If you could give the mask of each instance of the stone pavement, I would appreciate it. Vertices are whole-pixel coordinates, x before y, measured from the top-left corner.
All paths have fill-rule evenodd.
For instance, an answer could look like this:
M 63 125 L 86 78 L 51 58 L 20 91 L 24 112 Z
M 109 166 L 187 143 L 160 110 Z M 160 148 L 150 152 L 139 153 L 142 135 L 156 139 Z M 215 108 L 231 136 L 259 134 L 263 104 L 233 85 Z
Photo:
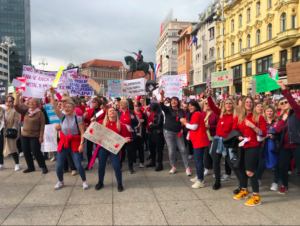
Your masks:
M 195 190 L 191 188 L 192 183 L 185 174 L 182 162 L 178 161 L 178 167 L 179 172 L 174 175 L 169 174 L 169 163 L 164 163 L 165 170 L 161 172 L 156 172 L 152 169 L 140 169 L 135 166 L 136 174 L 130 175 L 127 170 L 127 162 L 124 163 L 123 177 L 124 193 L 117 192 L 117 185 L 111 164 L 108 164 L 104 183 L 105 187 L 99 191 L 95 191 L 94 187 L 97 182 L 97 163 L 92 170 L 87 172 L 87 179 L 91 189 L 83 191 L 80 176 L 72 177 L 70 173 L 64 174 L 66 186 L 57 192 L 53 188 L 57 181 L 54 162 L 46 161 L 50 172 L 46 175 L 42 175 L 41 170 L 26 175 L 21 171 L 15 173 L 12 157 L 4 158 L 6 169 L 0 172 L 0 224 L 5 225 L 223 225 L 300 225 L 300 195 L 299 182 L 294 175 L 295 184 L 290 184 L 290 192 L 284 196 L 269 190 L 272 179 L 272 174 L 266 172 L 263 179 L 261 190 L 262 206 L 248 207 L 244 205 L 244 201 L 236 201 L 232 199 L 233 195 L 232 191 L 238 186 L 235 178 L 231 181 L 223 183 L 221 189 L 217 191 L 211 189 L 214 179 L 211 174 L 205 178 L 206 184 L 205 188 Z M 21 168 L 25 168 L 25 158 L 20 158 Z M 195 165 L 192 160 L 191 165 L 193 176 L 195 176 Z

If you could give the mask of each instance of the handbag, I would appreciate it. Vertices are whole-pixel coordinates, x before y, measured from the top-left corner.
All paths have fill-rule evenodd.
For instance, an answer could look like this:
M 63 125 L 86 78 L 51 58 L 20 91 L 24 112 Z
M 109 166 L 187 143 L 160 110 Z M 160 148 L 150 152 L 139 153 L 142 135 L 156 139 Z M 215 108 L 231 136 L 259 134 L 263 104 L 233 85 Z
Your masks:
M 18 131 L 15 129 L 6 129 L 5 132 L 5 136 L 6 138 L 15 139 L 18 137 Z

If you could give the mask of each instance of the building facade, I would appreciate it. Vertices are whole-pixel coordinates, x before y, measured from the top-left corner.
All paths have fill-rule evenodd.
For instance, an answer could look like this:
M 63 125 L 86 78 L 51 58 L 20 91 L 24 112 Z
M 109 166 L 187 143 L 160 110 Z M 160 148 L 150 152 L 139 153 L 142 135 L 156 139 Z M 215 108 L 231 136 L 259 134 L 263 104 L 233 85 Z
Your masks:
M 300 55 L 299 24 L 300 24 L 298 12 L 299 8 L 299 0 L 235 0 L 233 6 L 226 5 L 224 9 L 224 15 L 225 19 L 224 26 L 224 47 L 223 51 L 224 59 L 224 69 L 233 69 L 234 86 L 229 87 L 229 93 L 232 94 L 241 92 L 245 95 L 249 93 L 251 89 L 251 82 L 252 76 L 266 74 L 269 67 L 274 68 L 279 70 L 279 77 L 287 82 L 288 75 L 286 71 L 286 64 L 290 62 L 295 62 L 300 61 Z M 221 21 L 216 22 L 217 32 L 217 58 L 216 66 L 219 72 L 221 69 L 221 56 L 222 52 L 221 47 Z M 222 13 L 218 12 L 219 16 Z
M 206 81 L 210 78 L 211 74 L 216 71 L 215 65 L 216 59 L 216 33 L 215 22 L 212 18 L 215 16 L 215 12 L 214 8 L 211 4 L 202 14 L 199 14 L 199 18 L 198 23 L 193 26 L 192 33 L 193 37 L 197 37 L 197 42 L 193 44 L 192 49 L 192 63 L 190 71 L 190 78 L 189 87 L 198 94 L 204 92 L 206 88 Z
M 8 55 L 7 48 L 4 47 L 0 45 L 0 80 L 7 80 L 8 76 Z
M 162 33 L 158 40 L 156 44 L 156 63 L 159 64 L 160 62 L 160 68 L 157 74 L 157 80 L 160 76 L 165 75 L 174 75 L 178 73 L 177 68 L 177 57 L 178 53 L 177 46 L 177 42 L 180 36 L 178 34 L 179 30 L 186 28 L 190 25 L 190 22 L 182 22 L 178 21 L 175 19 L 176 20 L 171 20 L 167 23 L 162 31 Z
M 21 77 L 22 73 L 23 64 L 31 64 L 31 32 L 30 9 L 30 0 L 0 0 L 0 43 L 2 40 L 2 38 L 6 36 L 13 37 L 16 45 L 14 48 L 10 48 L 10 66 L 9 64 L 10 72 L 10 79 L 12 80 L 16 77 Z

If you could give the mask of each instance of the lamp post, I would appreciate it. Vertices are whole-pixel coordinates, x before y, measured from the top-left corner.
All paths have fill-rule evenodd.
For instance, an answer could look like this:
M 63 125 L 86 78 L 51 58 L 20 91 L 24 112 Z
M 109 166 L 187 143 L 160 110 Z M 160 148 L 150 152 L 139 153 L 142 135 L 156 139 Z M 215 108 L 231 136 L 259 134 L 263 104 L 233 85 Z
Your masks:
M 15 41 L 14 43 L 14 38 L 9 36 L 6 36 L 2 38 L 2 41 L 1 46 L 7 46 L 8 56 L 8 81 L 10 84 L 10 68 L 9 64 L 10 66 L 9 60 L 10 62 L 10 53 L 9 49 L 16 46 Z
M 127 68 L 121 67 L 119 70 L 119 72 L 122 72 L 122 79 L 125 80 L 124 76 L 124 72 L 128 71 L 125 69 Z
M 43 69 L 44 71 L 44 66 L 47 65 L 48 65 L 47 59 L 45 58 L 40 58 L 39 63 L 39 65 L 43 65 Z

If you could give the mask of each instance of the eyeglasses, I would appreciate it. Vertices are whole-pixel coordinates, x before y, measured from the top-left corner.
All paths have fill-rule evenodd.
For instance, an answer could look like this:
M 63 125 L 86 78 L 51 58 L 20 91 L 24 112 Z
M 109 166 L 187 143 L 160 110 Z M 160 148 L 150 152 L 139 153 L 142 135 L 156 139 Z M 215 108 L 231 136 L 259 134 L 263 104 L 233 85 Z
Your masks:
M 205 105 L 208 105 L 208 103 L 205 103 Z
M 284 101 L 286 102 L 281 102 L 280 105 L 288 104 L 288 101 Z
M 10 103 L 14 102 L 11 100 L 6 100 L 6 102 Z

